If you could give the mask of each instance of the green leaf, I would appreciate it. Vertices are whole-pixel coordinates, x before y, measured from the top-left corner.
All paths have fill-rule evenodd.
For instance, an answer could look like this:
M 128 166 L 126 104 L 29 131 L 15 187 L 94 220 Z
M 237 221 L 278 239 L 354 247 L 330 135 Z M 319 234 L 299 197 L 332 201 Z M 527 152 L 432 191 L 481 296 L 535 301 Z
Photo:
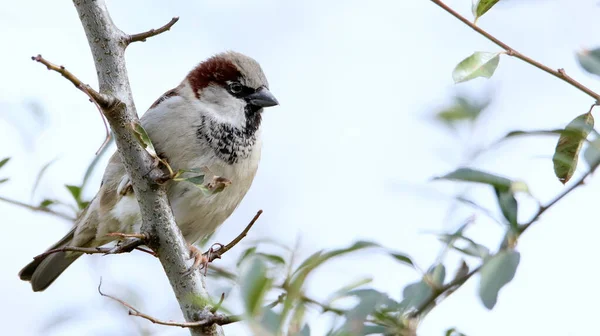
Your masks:
M 583 69 L 592 74 L 600 76 L 600 48 L 589 50 L 585 50 L 585 49 L 581 51 L 576 54 L 578 60 Z
M 452 75 L 455 83 L 465 82 L 479 77 L 490 78 L 496 69 L 499 63 L 499 57 L 500 53 L 480 52 L 476 52 L 460 62 L 455 68 Z
M 491 257 L 485 262 L 480 271 L 480 280 L 479 295 L 485 307 L 491 310 L 495 306 L 500 289 L 507 284 L 513 279 L 520 260 L 520 253 L 514 250 L 502 250 L 497 254 Z
M 439 240 L 447 244 L 452 248 L 465 254 L 483 259 L 487 258 L 489 255 L 489 249 L 482 245 L 475 242 L 471 239 L 462 235 L 458 236 L 446 234 L 441 234 Z M 457 246 L 452 242 L 453 240 L 466 242 L 466 247 L 462 248 Z
M 241 279 L 241 287 L 244 304 L 245 304 L 246 314 L 251 317 L 255 317 L 262 313 L 263 302 L 266 294 L 271 287 L 272 283 L 272 279 L 267 276 L 267 268 L 264 262 L 261 258 L 253 258 L 249 264 L 244 269 Z
M 387 331 L 386 327 L 381 325 L 365 325 L 364 327 L 363 325 L 362 335 L 385 335 Z
M 565 129 L 575 132 L 575 134 L 571 133 L 561 135 L 558 141 L 553 158 L 554 168 L 555 174 L 561 183 L 566 184 L 573 175 L 576 169 L 580 150 L 589 133 L 591 132 L 594 126 L 594 120 L 591 113 L 586 113 L 577 117 L 568 124 Z
M 81 188 L 78 186 L 70 185 L 66 185 L 66 187 L 69 191 L 74 199 L 77 203 L 78 205 L 81 201 Z
M 133 133 L 136 138 L 141 145 L 148 151 L 152 157 L 157 158 L 158 158 L 158 156 L 150 138 L 145 129 L 140 124 L 136 122 L 132 122 L 131 127 L 134 132 Z
M 476 22 L 478 18 L 482 16 L 498 2 L 500 0 L 477 0 L 477 1 L 473 3 L 473 5 L 472 10 L 475 17 L 475 22 Z
M 0 161 L 0 168 L 2 168 L 10 159 L 10 157 L 6 157 L 8 158 L 5 158 L 1 160 Z
M 381 303 L 387 299 L 387 296 L 375 290 L 365 290 L 360 292 L 359 299 L 360 297 L 360 302 L 352 309 L 345 314 L 346 318 L 346 322 L 342 329 L 344 331 L 348 332 L 352 335 L 364 335 L 364 323 L 367 317 L 373 313 Z
M 445 278 L 446 273 L 445 266 L 442 264 L 437 264 L 432 270 L 430 280 L 431 278 L 432 283 L 435 287 L 436 288 L 440 288 L 443 286 Z
M 395 259 L 400 262 L 408 265 L 414 267 L 415 265 L 411 258 L 408 255 L 396 252 L 390 252 L 389 254 Z
M 8 179 L 10 178 L 3 178 L 1 179 L 0 180 L 0 184 L 4 183 L 10 180 Z
M 465 336 L 467 335 L 463 333 L 458 331 L 456 328 L 451 328 L 446 331 L 445 336 Z
M 495 187 L 495 191 L 501 211 L 503 215 L 507 220 L 514 232 L 518 232 L 518 224 L 517 220 L 518 210 L 518 203 L 515 198 L 514 193 L 510 190 L 501 190 Z
M 444 108 L 436 113 L 434 117 L 437 120 L 448 127 L 453 128 L 462 122 L 473 122 L 478 118 L 484 109 L 488 107 L 490 103 L 490 99 L 479 102 L 465 96 L 454 96 L 454 101 L 452 105 Z
M 596 138 L 595 140 L 590 143 L 584 151 L 584 158 L 592 171 L 594 169 L 600 164 L 600 138 Z
M 469 168 L 460 168 L 444 176 L 434 178 L 434 180 L 448 180 L 470 182 L 482 183 L 491 185 L 498 189 L 505 190 L 510 190 L 511 186 L 513 182 L 510 179 L 502 177 L 489 173 Z
M 239 267 L 242 263 L 244 261 L 249 257 L 255 254 L 256 253 L 257 247 L 255 246 L 248 248 L 243 252 L 241 254 L 237 262 L 237 267 Z
M 50 166 L 50 165 L 54 163 L 57 159 L 56 158 L 52 160 L 45 164 L 39 172 L 34 183 L 31 193 L 31 196 L 33 196 L 43 176 L 47 170 Z
M 348 296 L 351 291 L 359 287 L 372 282 L 372 278 L 365 278 L 347 285 L 337 290 L 332 294 L 330 294 L 328 298 L 325 302 L 325 304 L 329 306 L 335 301 L 341 298 L 346 297 Z
M 285 265 L 286 262 L 284 258 L 278 255 L 273 254 L 261 253 L 263 252 L 259 253 L 254 254 L 261 257 L 275 265 Z
M 266 309 L 263 314 L 260 321 L 261 326 L 270 333 L 266 335 L 276 335 L 280 327 L 281 321 L 281 316 L 277 313 L 276 313 L 271 309 Z
M 50 199 L 45 199 L 40 203 L 39 207 L 41 208 L 45 208 L 55 203 L 55 201 Z
M 410 284 L 405 287 L 403 291 L 403 300 L 400 304 L 406 306 L 406 308 L 415 308 L 423 304 L 433 294 L 433 290 L 429 284 L 423 280 Z

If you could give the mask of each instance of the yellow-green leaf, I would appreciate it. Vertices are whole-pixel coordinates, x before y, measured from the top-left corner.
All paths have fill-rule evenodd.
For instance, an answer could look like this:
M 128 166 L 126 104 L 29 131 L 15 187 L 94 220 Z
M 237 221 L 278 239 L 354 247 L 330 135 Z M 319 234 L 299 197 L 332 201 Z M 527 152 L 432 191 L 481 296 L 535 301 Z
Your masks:
M 455 83 L 465 82 L 478 77 L 490 78 L 495 71 L 499 63 L 499 57 L 500 53 L 482 52 L 476 52 L 460 62 L 455 68 L 452 75 Z
M 131 126 L 134 132 L 135 137 L 150 154 L 152 156 L 156 158 L 158 157 L 154 147 L 149 136 L 144 128 L 139 123 L 135 122 L 134 121 L 131 125 Z
M 595 75 L 600 76 L 600 48 L 589 50 L 585 49 L 580 51 L 576 54 L 578 61 L 582 68 L 588 72 Z
M 499 0 L 475 0 L 473 4 L 472 10 L 475 17 L 476 22 L 478 18 L 482 16 L 497 3 L 498 3 Z
M 553 158 L 554 170 L 555 174 L 561 183 L 566 184 L 573 175 L 576 169 L 578 161 L 579 153 L 584 142 L 594 126 L 594 120 L 591 113 L 586 113 L 577 117 L 568 124 L 565 129 L 566 132 L 561 135 L 558 141 Z

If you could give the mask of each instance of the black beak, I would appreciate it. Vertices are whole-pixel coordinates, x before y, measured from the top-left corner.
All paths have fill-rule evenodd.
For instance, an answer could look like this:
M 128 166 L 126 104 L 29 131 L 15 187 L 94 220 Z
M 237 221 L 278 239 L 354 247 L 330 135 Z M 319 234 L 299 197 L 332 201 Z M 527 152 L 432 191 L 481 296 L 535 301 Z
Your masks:
M 278 101 L 274 96 L 265 86 L 261 87 L 253 93 L 244 98 L 252 105 L 260 107 L 269 107 L 279 105 Z

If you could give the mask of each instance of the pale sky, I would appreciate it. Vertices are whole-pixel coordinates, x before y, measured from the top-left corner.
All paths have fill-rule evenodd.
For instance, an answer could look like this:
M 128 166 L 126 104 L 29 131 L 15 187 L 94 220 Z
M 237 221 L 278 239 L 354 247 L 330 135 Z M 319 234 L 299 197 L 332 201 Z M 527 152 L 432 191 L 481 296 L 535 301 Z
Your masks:
M 498 51 L 499 49 L 427 0 L 331 1 L 215 1 L 173 2 L 136 0 L 107 2 L 115 23 L 125 32 L 134 33 L 161 26 L 175 15 L 181 19 L 170 32 L 131 46 L 127 52 L 129 75 L 138 111 L 143 112 L 161 94 L 177 85 L 194 65 L 221 50 L 238 50 L 259 60 L 281 105 L 264 113 L 262 165 L 248 195 L 230 219 L 220 229 L 214 240 L 225 243 L 239 233 L 258 209 L 266 211 L 244 244 L 230 254 L 230 264 L 252 239 L 272 238 L 292 246 L 300 236 L 300 254 L 304 257 L 322 248 L 344 247 L 357 240 L 371 240 L 411 255 L 424 269 L 431 264 L 442 246 L 430 232 L 452 231 L 472 212 L 463 210 L 448 218 L 448 196 L 463 189 L 453 184 L 428 182 L 430 178 L 457 168 L 464 160 L 464 144 L 428 117 L 456 92 L 493 94 L 494 104 L 486 111 L 470 144 L 490 143 L 512 129 L 557 129 L 588 109 L 592 99 L 568 85 L 518 60 L 503 57 L 492 80 L 479 79 L 455 87 L 450 73 L 456 64 L 474 51 Z M 7 2 L 0 10 L 2 80 L 0 86 L 0 157 L 14 157 L 0 172 L 12 181 L 0 186 L 0 195 L 29 202 L 36 173 L 46 162 L 58 158 L 46 174 L 34 199 L 69 197 L 63 184 L 78 184 L 104 137 L 104 129 L 93 105 L 67 81 L 30 60 L 36 53 L 63 65 L 92 86 L 98 85 L 86 38 L 70 1 Z M 419 335 L 439 335 L 452 326 L 469 335 L 588 335 L 597 328 L 596 313 L 598 269 L 595 265 L 598 230 L 594 218 L 599 183 L 594 179 L 547 213 L 520 241 L 521 263 L 514 280 L 502 290 L 495 310 L 486 311 L 477 296 L 477 276 L 423 320 Z M 101 275 L 107 292 L 118 295 L 125 285 L 135 287 L 140 305 L 147 313 L 167 319 L 183 319 L 158 261 L 140 254 L 101 257 L 84 255 L 45 292 L 35 293 L 16 276 L 22 266 L 62 236 L 70 223 L 0 203 L 4 238 L 0 252 L 5 257 L 0 274 L 0 318 L 4 335 L 124 335 L 124 326 L 138 323 L 166 335 L 187 335 L 184 329 L 154 326 L 148 321 L 137 320 L 95 291 Z M 598 91 L 600 82 L 583 72 L 576 63 L 575 51 L 600 45 L 597 0 L 550 0 L 546 1 L 504 1 L 479 20 L 479 25 L 520 51 L 552 67 L 559 68 Z M 477 167 L 527 182 L 534 195 L 546 202 L 564 188 L 553 175 L 551 160 L 555 139 L 516 139 L 477 161 Z M 329 264 L 310 279 L 308 294 L 319 299 L 355 279 L 371 275 L 374 287 L 399 300 L 404 286 L 420 275 L 380 254 L 358 254 Z M 495 249 L 502 236 L 502 228 L 480 216 L 469 236 Z M 37 101 L 47 113 L 44 123 L 28 117 L 25 102 Z M 482 188 L 475 199 L 496 211 L 490 189 Z M 44 324 L 60 313 L 74 318 L 45 332 Z M 448 1 L 449 5 L 471 18 L 469 0 Z M 330 320 L 316 317 L 311 325 L 314 335 L 323 334 Z M 250 334 L 241 324 L 225 327 L 227 335 Z M 98 170 L 85 193 L 90 198 L 96 191 L 101 177 Z M 526 221 L 533 212 L 531 202 L 526 202 L 519 219 Z M 455 268 L 458 258 L 448 258 L 448 267 Z

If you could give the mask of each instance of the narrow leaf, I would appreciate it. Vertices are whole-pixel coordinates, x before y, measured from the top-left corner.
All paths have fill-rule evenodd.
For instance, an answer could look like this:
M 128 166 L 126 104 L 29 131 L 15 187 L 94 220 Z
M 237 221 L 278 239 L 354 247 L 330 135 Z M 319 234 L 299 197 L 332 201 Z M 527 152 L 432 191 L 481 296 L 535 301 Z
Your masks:
M 561 135 L 558 141 L 553 158 L 554 168 L 555 175 L 556 175 L 560 182 L 564 184 L 568 182 L 575 172 L 577 165 L 579 153 L 584 142 L 594 126 L 594 119 L 590 112 L 577 117 L 568 124 L 565 129 L 576 132 L 575 134 L 571 133 Z
M 8 158 L 5 158 L 1 160 L 0 161 L 0 168 L 2 168 L 10 159 L 10 157 L 6 157 Z
M 503 215 L 506 219 L 515 233 L 518 231 L 518 224 L 517 220 L 518 210 L 518 203 L 515 198 L 514 193 L 510 190 L 501 190 L 495 187 L 495 191 L 501 211 Z
M 459 83 L 468 81 L 478 77 L 490 78 L 495 71 L 499 63 L 499 57 L 500 53 L 480 52 L 476 52 L 460 62 L 455 68 L 452 75 L 455 83 Z
M 143 147 L 149 152 L 151 156 L 157 158 L 158 156 L 149 136 L 144 128 L 139 123 L 133 122 L 131 125 L 133 131 L 136 138 Z
M 66 187 L 69 191 L 74 199 L 78 204 L 81 200 L 81 188 L 78 186 L 70 185 L 66 185 Z
M 407 255 L 401 253 L 395 252 L 390 252 L 390 256 L 391 256 L 395 259 L 400 262 L 408 265 L 414 267 L 415 265 L 412 259 Z
M 244 304 L 245 304 L 246 312 L 250 317 L 258 316 L 262 312 L 263 300 L 265 295 L 271 287 L 272 281 L 267 275 L 267 268 L 264 262 L 261 258 L 254 258 L 245 268 L 241 278 L 241 286 Z
M 477 1 L 473 3 L 473 8 L 472 6 L 473 13 L 475 17 L 475 20 L 482 16 L 498 2 L 500 0 L 477 0 Z
M 495 306 L 500 289 L 513 279 L 520 260 L 520 253 L 514 250 L 502 250 L 495 255 L 489 258 L 482 267 L 480 271 L 480 282 L 479 295 L 485 307 L 491 310 Z
M 446 175 L 440 177 L 436 177 L 435 180 L 448 180 L 483 183 L 491 185 L 497 188 L 503 190 L 508 190 L 511 188 L 512 182 L 510 179 L 485 172 L 469 168 L 460 168 Z
M 32 188 L 31 195 L 32 196 L 34 195 L 37 188 L 43 176 L 47 170 L 57 159 L 54 159 L 45 164 L 39 172 Z
M 8 179 L 10 178 L 3 178 L 1 179 L 0 180 L 0 184 L 4 183 L 10 180 Z

